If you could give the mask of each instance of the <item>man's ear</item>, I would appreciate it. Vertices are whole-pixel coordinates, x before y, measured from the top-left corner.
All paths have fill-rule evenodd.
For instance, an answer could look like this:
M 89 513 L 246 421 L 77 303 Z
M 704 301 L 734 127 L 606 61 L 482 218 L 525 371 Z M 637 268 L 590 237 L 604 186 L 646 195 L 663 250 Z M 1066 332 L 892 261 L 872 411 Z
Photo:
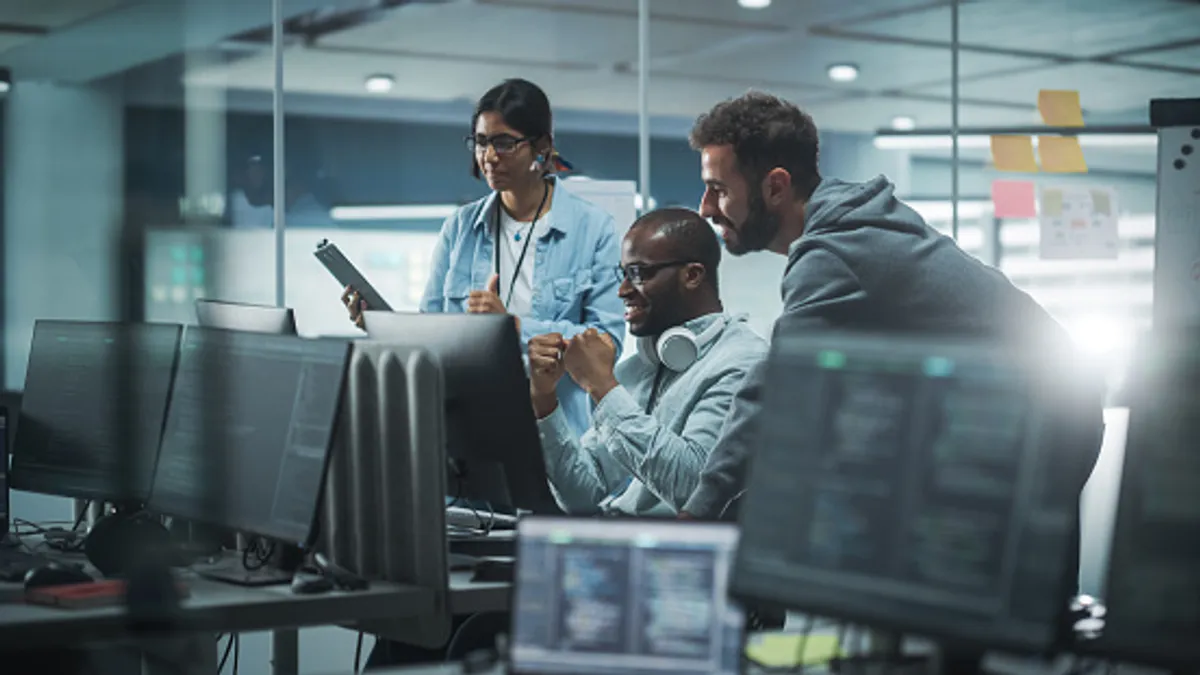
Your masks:
M 793 196 L 791 175 L 788 171 L 780 167 L 776 167 L 768 172 L 764 177 L 762 183 L 762 196 L 768 206 L 777 207 L 791 201 Z
M 694 290 L 700 287 L 704 282 L 707 272 L 706 268 L 702 264 L 696 263 L 690 263 L 684 267 L 684 286 L 689 290 Z

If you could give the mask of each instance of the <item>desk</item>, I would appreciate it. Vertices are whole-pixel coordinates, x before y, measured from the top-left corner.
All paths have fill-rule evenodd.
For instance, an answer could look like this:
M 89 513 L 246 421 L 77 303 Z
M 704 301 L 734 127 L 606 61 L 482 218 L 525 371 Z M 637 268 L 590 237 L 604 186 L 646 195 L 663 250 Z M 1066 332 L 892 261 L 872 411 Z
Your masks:
M 362 620 L 417 616 L 433 611 L 434 594 L 427 590 L 405 585 L 377 582 L 365 591 L 299 595 L 291 594 L 289 586 L 242 587 L 184 574 L 191 595 L 182 601 L 178 617 L 180 631 L 213 633 L 273 630 L 274 671 L 278 673 L 295 673 L 298 659 L 297 629 L 303 627 L 349 623 Z M 8 601 L 0 605 L 0 649 L 21 649 L 116 641 L 129 636 L 124 605 L 83 609 L 63 609 Z M 0 597 L 11 598 L 13 584 L 0 584 Z
M 298 659 L 297 628 L 326 625 L 352 626 L 359 621 L 421 616 L 434 610 L 434 593 L 421 588 L 377 581 L 366 591 L 294 595 L 288 586 L 242 587 L 185 574 L 191 595 L 182 601 L 179 614 L 179 629 L 190 632 L 243 632 L 271 630 L 275 673 L 295 673 Z M 115 641 L 129 636 L 124 606 L 115 606 L 84 609 L 64 609 L 24 604 L 20 599 L 23 592 L 19 584 L 0 583 L 0 649 L 33 648 Z M 507 610 L 511 596 L 511 585 L 503 582 L 471 582 L 471 572 L 452 572 L 450 580 L 450 607 L 454 614 Z

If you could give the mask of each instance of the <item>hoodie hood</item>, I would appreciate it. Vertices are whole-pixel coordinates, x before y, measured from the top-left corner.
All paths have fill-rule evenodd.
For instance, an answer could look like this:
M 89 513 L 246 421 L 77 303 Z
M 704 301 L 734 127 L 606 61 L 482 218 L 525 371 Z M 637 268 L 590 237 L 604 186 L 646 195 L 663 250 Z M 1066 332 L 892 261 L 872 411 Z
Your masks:
M 789 258 L 806 238 L 841 232 L 846 232 L 869 227 L 910 234 L 926 234 L 928 227 L 917 212 L 896 198 L 894 185 L 882 174 L 864 182 L 856 183 L 833 179 L 823 179 L 813 193 L 806 207 L 806 217 L 804 234 L 789 246 Z

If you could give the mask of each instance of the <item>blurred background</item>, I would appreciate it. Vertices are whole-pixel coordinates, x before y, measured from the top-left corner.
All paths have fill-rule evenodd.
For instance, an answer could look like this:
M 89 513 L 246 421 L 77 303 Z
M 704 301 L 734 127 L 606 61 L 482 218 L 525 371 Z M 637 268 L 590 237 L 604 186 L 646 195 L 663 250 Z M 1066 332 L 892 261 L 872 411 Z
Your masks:
M 822 173 L 853 181 L 883 173 L 927 220 L 1038 299 L 1100 361 L 1116 373 L 1138 331 L 1149 326 L 1154 265 L 1156 140 L 1145 128 L 1149 99 L 1200 94 L 1200 4 L 1179 0 L 960 0 L 956 31 L 950 2 L 941 0 L 223 0 L 0 0 L 0 113 L 3 372 L 5 389 L 21 389 L 35 318 L 193 321 L 193 300 L 198 297 L 291 305 L 303 335 L 351 335 L 337 284 L 311 255 L 318 241 L 333 239 L 399 310 L 416 308 L 438 227 L 453 207 L 486 194 L 486 185 L 471 178 L 464 137 L 476 98 L 504 78 L 523 77 L 545 88 L 555 110 L 557 147 L 576 166 L 570 188 L 632 213 L 644 206 L 697 205 L 702 191 L 698 159 L 685 137 L 697 114 L 752 87 L 787 97 L 812 114 L 822 131 Z M 1031 181 L 1037 186 L 1088 186 L 1114 190 L 1119 242 L 1116 258 L 1047 259 L 1036 216 L 1005 217 L 992 196 L 996 179 Z M 1116 131 L 1082 137 L 1087 173 L 1022 175 L 998 170 L 989 149 L 988 130 L 1039 126 L 1038 91 L 1045 89 L 1078 91 L 1086 125 Z M 778 312 L 782 257 L 756 254 L 722 262 L 722 291 L 729 310 L 746 313 L 765 336 Z M 329 672 L 348 664 L 354 633 L 319 628 L 301 640 L 303 672 Z M 15 493 L 12 511 L 32 520 L 70 513 L 67 500 Z M 1109 510 L 1121 448 L 1106 449 L 1090 498 Z M 245 636 L 242 659 L 247 672 L 267 672 L 266 640 Z M 281 246 L 272 227 L 277 204 L 285 210 Z M 952 151 L 951 127 L 958 129 L 958 153 Z

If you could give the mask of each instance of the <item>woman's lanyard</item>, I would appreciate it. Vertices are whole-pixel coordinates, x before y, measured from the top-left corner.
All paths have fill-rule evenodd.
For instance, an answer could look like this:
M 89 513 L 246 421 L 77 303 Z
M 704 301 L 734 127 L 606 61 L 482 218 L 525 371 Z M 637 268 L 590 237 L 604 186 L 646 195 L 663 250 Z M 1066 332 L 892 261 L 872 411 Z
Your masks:
M 543 196 L 530 225 L 514 269 L 507 296 L 503 303 L 506 309 L 510 304 L 515 287 L 515 283 L 519 275 L 531 241 L 533 237 L 533 231 L 539 219 L 546 204 L 549 194 L 549 183 L 545 181 Z M 495 209 L 495 241 L 494 270 L 499 280 L 501 270 L 500 266 L 501 228 L 501 198 L 497 194 Z

